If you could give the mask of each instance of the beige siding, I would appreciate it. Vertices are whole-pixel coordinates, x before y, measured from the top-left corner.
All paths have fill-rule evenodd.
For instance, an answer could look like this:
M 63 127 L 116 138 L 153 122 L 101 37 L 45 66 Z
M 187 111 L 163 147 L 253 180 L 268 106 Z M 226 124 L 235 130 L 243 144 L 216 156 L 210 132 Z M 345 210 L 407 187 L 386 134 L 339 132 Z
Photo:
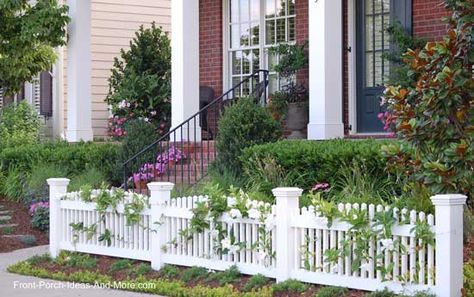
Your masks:
M 91 0 L 92 11 L 91 14 L 91 36 L 92 72 L 92 124 L 94 132 L 94 136 L 99 137 L 107 136 L 107 121 L 109 114 L 106 103 L 104 101 L 108 91 L 108 80 L 113 63 L 114 57 L 118 56 L 121 48 L 128 48 L 130 40 L 134 37 L 135 33 L 142 24 L 146 27 L 154 21 L 167 32 L 170 32 L 171 14 L 170 6 L 172 0 Z M 65 99 L 67 92 L 67 54 L 65 51 L 64 56 L 64 84 Z M 65 118 L 68 114 L 65 110 Z M 65 109 L 68 107 L 65 102 Z

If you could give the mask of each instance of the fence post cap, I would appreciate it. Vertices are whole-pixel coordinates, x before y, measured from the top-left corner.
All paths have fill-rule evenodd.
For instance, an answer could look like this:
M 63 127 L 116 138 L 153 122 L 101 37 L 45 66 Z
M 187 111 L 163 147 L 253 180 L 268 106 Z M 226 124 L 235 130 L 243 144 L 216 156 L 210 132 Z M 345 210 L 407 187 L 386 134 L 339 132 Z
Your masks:
M 303 191 L 304 190 L 299 188 L 293 187 L 279 187 L 281 188 L 276 188 L 272 190 L 272 192 L 275 196 L 280 197 L 293 197 L 297 196 L 297 197 L 301 195 Z
M 466 204 L 467 196 L 462 194 L 440 194 L 438 195 L 432 196 L 431 199 L 432 203 L 436 206 L 444 206 L 453 205 L 451 206 L 458 205 L 464 205 Z
M 168 182 L 151 182 L 147 184 L 147 185 L 150 191 L 171 191 L 174 187 L 174 183 Z
M 47 179 L 48 186 L 67 186 L 69 184 L 70 180 L 71 179 L 65 178 L 51 178 Z

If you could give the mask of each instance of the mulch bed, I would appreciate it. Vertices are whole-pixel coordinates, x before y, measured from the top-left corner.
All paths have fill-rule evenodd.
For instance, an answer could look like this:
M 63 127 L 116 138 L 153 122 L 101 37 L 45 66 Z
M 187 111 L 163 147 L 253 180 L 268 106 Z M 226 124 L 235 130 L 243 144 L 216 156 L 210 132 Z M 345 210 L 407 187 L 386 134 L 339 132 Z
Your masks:
M 36 237 L 36 245 L 43 245 L 48 244 L 49 240 L 48 233 L 32 228 L 31 223 L 31 216 L 29 215 L 27 207 L 23 203 L 12 202 L 0 197 L 0 205 L 4 206 L 2 210 L 9 210 L 11 218 L 8 222 L 8 224 L 17 224 L 18 226 L 14 227 L 14 232 L 5 237 L 0 229 L 0 253 L 9 252 L 11 251 L 28 247 L 20 242 L 19 237 L 13 237 L 9 235 L 32 235 Z
M 111 265 L 118 260 L 123 259 L 108 256 L 90 255 L 97 260 L 97 267 L 93 270 L 105 275 L 109 275 L 114 281 L 121 281 L 137 277 L 130 273 L 131 269 L 126 269 L 118 271 L 110 271 Z M 84 271 L 84 269 L 76 267 L 69 267 L 52 262 L 42 262 L 34 265 L 34 266 L 43 268 L 53 273 L 56 272 L 61 272 L 69 274 L 79 271 Z M 275 297 L 313 297 L 321 286 L 315 285 L 309 285 L 306 291 L 302 293 L 292 292 L 276 292 L 272 295 Z M 194 287 L 198 285 L 214 288 L 221 287 L 216 279 L 211 281 L 205 278 L 193 279 L 186 283 L 186 287 Z M 167 278 L 158 271 L 151 271 L 143 276 L 147 279 L 169 279 L 174 281 L 179 280 L 179 277 L 173 278 Z M 236 282 L 232 283 L 233 287 L 240 291 L 251 277 L 247 275 L 242 275 Z M 363 297 L 367 292 L 356 290 L 350 290 L 346 297 Z M 133 267 L 135 268 L 143 263 L 149 265 L 149 262 L 133 261 Z M 179 271 L 179 275 L 189 267 L 177 267 Z M 274 283 L 273 279 L 269 284 L 270 285 Z

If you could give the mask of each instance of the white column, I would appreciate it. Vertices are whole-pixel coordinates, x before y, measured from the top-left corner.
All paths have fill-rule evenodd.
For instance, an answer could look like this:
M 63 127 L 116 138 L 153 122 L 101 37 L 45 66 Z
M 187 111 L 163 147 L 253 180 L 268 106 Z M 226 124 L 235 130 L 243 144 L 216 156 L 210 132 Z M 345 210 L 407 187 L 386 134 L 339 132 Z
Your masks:
M 49 247 L 50 255 L 54 258 L 58 256 L 60 250 L 59 249 L 62 231 L 62 228 L 65 228 L 69 226 L 63 226 L 63 222 L 61 222 L 60 203 L 61 197 L 67 193 L 67 188 L 70 180 L 66 178 L 51 178 L 46 180 L 49 186 L 49 197 L 50 215 L 49 242 Z
M 292 217 L 298 214 L 299 208 L 299 198 L 304 190 L 297 188 L 277 188 L 272 190 L 273 194 L 276 198 L 276 250 L 276 278 L 277 282 L 285 281 L 291 277 L 291 271 L 295 268 L 294 255 L 297 251 L 294 250 L 295 242 L 290 223 Z
M 91 0 L 70 0 L 66 3 L 69 5 L 69 14 L 71 21 L 68 27 L 67 66 L 67 130 L 66 135 L 69 142 L 76 142 L 81 140 L 88 141 L 93 139 L 92 123 L 91 116 L 91 98 L 92 100 L 91 88 Z
M 309 49 L 309 109 L 310 120 L 308 126 L 308 139 L 329 139 L 343 137 L 344 133 L 343 119 L 342 112 L 343 101 L 342 50 L 342 0 L 309 0 Z
M 151 246 L 150 250 L 151 256 L 151 267 L 155 270 L 160 270 L 164 264 L 162 257 L 162 247 L 166 242 L 166 232 L 165 225 L 159 224 L 166 206 L 170 204 L 171 194 L 174 184 L 169 182 L 152 182 L 147 184 L 150 191 L 150 200 L 151 212 L 152 232 L 150 232 L 151 240 Z
M 172 128 L 177 126 L 199 110 L 199 0 L 173 0 L 171 3 L 171 26 L 172 34 L 171 38 L 172 58 Z M 194 121 L 189 124 L 190 131 L 189 136 L 194 141 Z M 196 134 L 200 137 L 199 119 L 196 122 L 197 129 Z M 183 130 L 183 138 L 187 138 L 186 136 L 187 124 Z M 181 138 L 181 133 L 177 138 Z
M 436 269 L 435 273 L 436 279 L 436 296 L 441 297 L 461 297 L 461 290 L 463 286 L 463 210 L 467 197 L 459 194 L 450 194 L 446 195 L 437 195 L 430 198 L 435 207 L 436 249 L 436 254 L 435 258 L 436 264 Z

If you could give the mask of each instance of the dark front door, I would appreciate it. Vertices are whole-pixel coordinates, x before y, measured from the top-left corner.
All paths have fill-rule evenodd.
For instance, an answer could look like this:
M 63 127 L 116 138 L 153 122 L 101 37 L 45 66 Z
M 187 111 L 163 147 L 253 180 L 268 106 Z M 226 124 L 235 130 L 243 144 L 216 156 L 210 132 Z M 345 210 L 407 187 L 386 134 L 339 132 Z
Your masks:
M 395 21 L 399 21 L 407 30 L 410 30 L 411 24 L 411 0 L 356 0 L 356 35 L 357 45 L 356 44 L 357 54 L 357 132 L 362 133 L 366 133 L 383 132 L 383 125 L 377 116 L 384 111 L 380 105 L 381 97 L 384 88 L 384 84 L 390 72 L 390 62 L 384 58 L 384 54 L 394 48 L 386 29 Z

